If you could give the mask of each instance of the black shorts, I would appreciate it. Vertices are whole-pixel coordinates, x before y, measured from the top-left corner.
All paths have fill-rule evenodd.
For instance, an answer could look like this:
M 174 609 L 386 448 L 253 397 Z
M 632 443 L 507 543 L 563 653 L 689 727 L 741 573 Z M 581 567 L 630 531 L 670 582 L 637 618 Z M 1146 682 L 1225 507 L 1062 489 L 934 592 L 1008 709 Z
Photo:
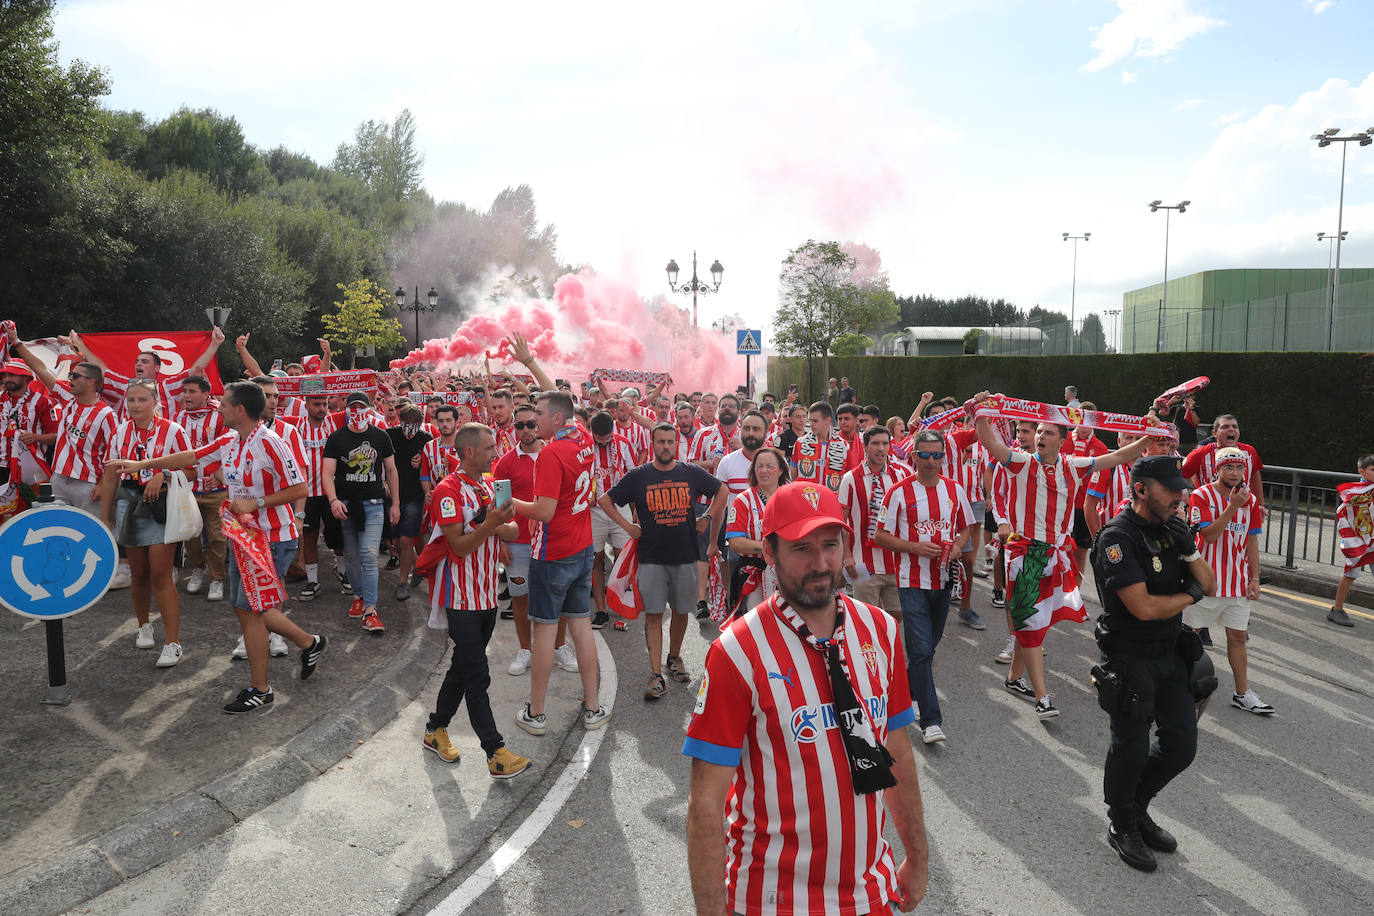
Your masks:
M 1087 524 L 1084 509 L 1075 509 L 1072 536 L 1078 548 L 1087 549 L 1092 547 L 1093 539 L 1089 528 Z
M 306 530 L 311 530 L 319 528 L 323 519 L 330 516 L 330 504 L 327 495 L 307 496 L 304 505 L 304 518 L 302 527 Z
M 998 524 L 991 509 L 985 510 L 984 531 L 995 534 L 998 529 Z

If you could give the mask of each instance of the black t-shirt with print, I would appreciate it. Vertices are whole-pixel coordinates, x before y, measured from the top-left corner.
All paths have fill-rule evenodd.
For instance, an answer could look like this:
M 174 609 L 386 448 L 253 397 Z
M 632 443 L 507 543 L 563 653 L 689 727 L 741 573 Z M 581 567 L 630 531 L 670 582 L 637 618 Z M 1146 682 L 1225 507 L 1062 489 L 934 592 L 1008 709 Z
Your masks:
M 403 503 L 418 502 L 423 501 L 424 495 L 420 479 L 420 468 L 412 465 L 413 458 L 420 454 L 424 446 L 432 437 L 426 432 L 420 431 L 408 439 L 405 435 L 403 427 L 390 427 L 386 432 L 392 442 L 400 485 L 400 498 Z
M 392 442 L 386 432 L 370 425 L 363 433 L 357 433 L 346 427 L 337 430 L 327 438 L 322 451 L 323 458 L 333 458 L 337 462 L 334 478 L 337 497 L 342 500 L 369 499 L 380 499 L 385 497 L 385 482 L 384 459 L 394 454 Z
M 660 565 L 680 565 L 706 559 L 699 552 L 694 504 L 698 498 L 712 499 L 723 483 L 700 466 L 678 461 L 671 471 L 661 471 L 651 461 L 630 471 L 607 493 L 618 506 L 635 505 L 642 533 L 638 548 L 639 562 Z

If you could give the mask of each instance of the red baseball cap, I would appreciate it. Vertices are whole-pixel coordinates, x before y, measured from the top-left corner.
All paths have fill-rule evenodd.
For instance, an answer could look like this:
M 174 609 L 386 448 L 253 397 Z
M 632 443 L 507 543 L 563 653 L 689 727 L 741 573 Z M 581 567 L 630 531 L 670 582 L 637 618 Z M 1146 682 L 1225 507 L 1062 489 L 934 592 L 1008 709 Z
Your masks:
M 852 536 L 852 530 L 844 519 L 844 515 L 836 494 L 826 487 L 812 482 L 797 482 L 780 487 L 768 502 L 762 518 L 762 535 L 776 534 L 786 541 L 799 540 L 819 528 L 834 525 L 841 527 Z
M 31 368 L 24 362 L 20 360 L 11 359 L 5 361 L 0 367 L 0 374 L 14 374 L 23 376 L 33 378 L 34 374 Z

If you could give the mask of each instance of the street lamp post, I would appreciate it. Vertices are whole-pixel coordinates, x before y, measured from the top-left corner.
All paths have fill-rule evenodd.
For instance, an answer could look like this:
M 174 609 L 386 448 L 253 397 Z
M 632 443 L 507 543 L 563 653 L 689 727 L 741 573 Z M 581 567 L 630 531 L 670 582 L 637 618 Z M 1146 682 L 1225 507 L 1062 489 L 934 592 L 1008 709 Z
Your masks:
M 1116 350 L 1118 354 L 1122 351 L 1122 343 L 1117 339 L 1118 327 L 1117 321 L 1122 312 L 1122 309 L 1107 309 L 1102 313 L 1111 319 L 1112 323 L 1109 330 L 1110 340 L 1116 341 Z
M 1181 214 L 1186 212 L 1186 207 L 1192 203 L 1188 200 L 1184 200 L 1175 205 L 1163 205 L 1161 200 L 1155 199 L 1148 204 L 1152 213 L 1162 209 L 1166 212 L 1166 228 L 1164 254 L 1164 270 L 1163 293 L 1159 312 L 1158 323 L 1157 352 L 1163 352 L 1164 336 L 1164 324 L 1167 306 L 1168 258 L 1170 211 L 1176 210 Z
M 414 314 L 416 348 L 421 346 L 419 317 L 422 311 L 431 311 L 436 308 L 439 296 L 435 288 L 431 287 L 427 295 L 427 304 L 420 301 L 418 293 L 418 285 L 414 289 L 414 300 L 410 304 L 406 303 L 406 294 L 403 287 L 398 286 L 395 295 L 397 308 L 401 310 L 411 310 Z
M 1069 335 L 1069 355 L 1074 354 L 1074 326 L 1076 306 L 1076 269 L 1077 247 L 1079 239 L 1085 242 L 1090 240 L 1091 232 L 1085 232 L 1081 235 L 1075 235 L 1065 232 L 1062 237 L 1065 242 L 1072 239 L 1074 243 L 1072 284 L 1071 289 L 1071 309 Z
M 1316 237 L 1319 242 L 1328 241 L 1328 264 L 1327 279 L 1328 283 L 1327 296 L 1331 324 L 1334 325 L 1334 307 L 1332 297 L 1333 293 L 1332 258 L 1338 240 L 1343 241 L 1349 235 L 1349 230 L 1343 230 L 1337 233 L 1318 232 Z
M 693 296 L 693 328 L 698 327 L 697 312 L 697 296 L 719 291 L 723 275 L 723 268 L 718 259 L 710 266 L 712 284 L 708 285 L 700 280 L 697 273 L 697 255 L 695 249 L 693 253 L 691 279 L 679 286 L 677 282 L 679 271 L 679 267 L 674 259 L 669 262 L 665 269 L 667 274 L 670 290 L 675 293 L 682 291 L 690 291 Z
M 1342 146 L 1342 159 L 1340 185 L 1338 203 L 1338 222 L 1335 246 L 1335 274 L 1332 292 L 1330 312 L 1330 325 L 1328 331 L 1328 349 L 1334 349 L 1335 335 L 1335 326 L 1339 304 L 1340 283 L 1339 279 L 1341 244 L 1344 237 L 1343 224 L 1343 197 L 1346 155 L 1349 142 L 1356 142 L 1361 146 L 1367 146 L 1374 142 L 1374 126 L 1362 132 L 1346 136 L 1339 136 L 1339 128 L 1329 128 L 1310 137 L 1317 142 L 1319 148 L 1328 146 L 1333 142 L 1340 142 Z

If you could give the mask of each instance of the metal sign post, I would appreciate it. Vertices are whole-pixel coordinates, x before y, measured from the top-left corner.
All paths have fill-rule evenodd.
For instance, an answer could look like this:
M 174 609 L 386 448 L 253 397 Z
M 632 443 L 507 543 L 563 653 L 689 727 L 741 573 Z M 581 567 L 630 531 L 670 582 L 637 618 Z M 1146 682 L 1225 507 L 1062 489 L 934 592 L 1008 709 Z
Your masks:
M 736 331 L 737 341 L 737 354 L 746 355 L 746 375 L 745 388 L 748 396 L 752 397 L 753 391 L 751 363 L 751 355 L 761 355 L 761 329 L 745 329 Z
M 0 525 L 0 603 L 19 615 L 45 621 L 49 687 L 43 705 L 69 705 L 72 696 L 66 679 L 65 652 L 62 619 L 86 610 L 105 594 L 118 566 L 118 551 L 113 537 L 100 521 L 88 513 L 53 501 L 50 484 L 40 484 L 37 504 Z

